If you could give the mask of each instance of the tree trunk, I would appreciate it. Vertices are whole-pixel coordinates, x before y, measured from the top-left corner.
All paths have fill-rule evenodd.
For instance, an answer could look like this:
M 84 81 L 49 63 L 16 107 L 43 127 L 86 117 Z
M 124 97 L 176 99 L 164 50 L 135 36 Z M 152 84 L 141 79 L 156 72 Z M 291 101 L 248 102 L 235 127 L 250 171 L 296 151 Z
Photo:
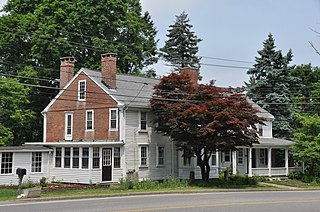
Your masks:
M 198 166 L 200 167 L 201 171 L 202 180 L 204 181 L 208 181 L 209 179 L 210 167 L 209 162 L 209 158 L 211 158 L 206 156 L 202 159 L 200 154 L 196 154 L 197 156 Z

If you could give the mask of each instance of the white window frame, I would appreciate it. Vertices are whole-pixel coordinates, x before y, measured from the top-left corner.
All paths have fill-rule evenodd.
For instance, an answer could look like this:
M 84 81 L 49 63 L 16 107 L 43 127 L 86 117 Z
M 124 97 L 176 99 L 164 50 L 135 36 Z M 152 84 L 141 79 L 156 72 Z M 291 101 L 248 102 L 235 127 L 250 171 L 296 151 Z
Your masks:
M 148 121 L 147 123 L 148 117 L 147 112 L 145 111 L 140 111 L 139 114 L 139 129 L 142 131 L 147 131 L 148 127 Z M 145 121 L 145 127 L 146 125 L 145 129 L 142 129 L 142 123 L 141 125 L 142 121 Z M 142 118 L 142 113 L 145 113 L 145 120 L 140 119 Z
M 113 161 L 113 165 L 115 169 L 117 169 L 121 168 L 121 148 L 119 147 L 114 147 L 113 152 L 113 158 L 114 156 Z M 116 159 L 119 159 L 119 167 L 116 167 L 115 164 Z M 116 153 L 115 149 L 119 149 L 119 156 L 114 153 Z
M 140 154 L 140 158 L 139 156 L 140 160 L 140 167 L 148 167 L 148 161 L 149 163 L 148 159 L 149 161 L 148 152 L 148 148 L 150 148 L 146 145 L 141 145 L 140 148 L 140 152 L 139 150 Z M 146 150 L 145 157 L 142 157 L 142 148 L 146 148 L 144 149 Z M 142 164 L 142 159 L 145 159 L 145 164 Z
M 94 131 L 94 110 L 86 110 L 86 131 Z M 92 113 L 92 117 L 91 115 L 92 121 L 91 119 L 92 125 L 92 129 L 88 129 L 88 122 L 91 120 L 88 120 L 88 114 L 91 113 Z
M 72 140 L 73 130 L 73 112 L 66 112 L 65 115 L 65 140 Z M 71 122 L 70 124 L 71 132 L 69 135 L 68 130 L 68 116 L 71 116 Z
M 0 155 L 0 175 L 11 175 L 13 174 L 14 166 L 14 153 L 12 152 L 2 152 Z M 2 173 L 2 170 L 6 170 L 2 168 L 3 163 L 2 158 L 3 154 L 9 154 L 11 153 L 12 160 L 11 163 L 11 172 L 6 173 Z
M 43 156 L 42 152 L 31 152 L 31 167 L 30 169 L 32 173 L 42 173 L 43 171 L 42 164 L 43 166 Z M 40 157 L 39 156 L 35 155 L 35 157 L 34 156 L 34 154 L 41 154 L 40 155 Z M 40 168 L 40 171 L 36 170 L 39 168 Z M 40 164 L 40 166 L 36 166 L 38 165 L 39 162 Z M 38 159 L 40 158 L 40 161 L 38 161 L 37 159 Z M 36 160 L 35 161 L 34 161 L 34 157 Z
M 101 155 L 102 155 L 99 147 L 93 147 L 92 150 L 92 169 L 100 169 L 101 167 Z M 98 167 L 95 167 L 94 165 L 95 161 L 98 161 Z M 94 150 L 99 150 L 95 152 Z M 94 154 L 97 153 L 97 155 Z
M 78 83 L 78 101 L 86 101 L 86 80 L 79 80 Z M 83 98 L 81 98 L 81 93 L 83 92 L 79 89 L 81 89 L 81 84 L 84 83 L 84 89 L 83 93 L 84 91 Z
M 244 163 L 244 150 L 245 149 L 241 148 L 237 150 L 238 156 L 237 154 L 238 158 L 237 159 L 238 165 L 243 165 Z
M 118 108 L 110 108 L 109 111 L 109 131 L 118 131 Z M 110 118 L 113 118 L 111 117 L 112 111 L 116 111 L 116 120 L 115 118 L 116 122 L 116 128 L 111 128 L 111 124 L 112 120 L 115 120 Z
M 157 159 L 156 163 L 158 167 L 161 166 L 165 166 L 165 147 L 163 146 L 157 146 L 156 149 L 156 161 Z M 162 163 L 160 163 L 160 156 L 159 151 L 162 147 L 163 149 Z

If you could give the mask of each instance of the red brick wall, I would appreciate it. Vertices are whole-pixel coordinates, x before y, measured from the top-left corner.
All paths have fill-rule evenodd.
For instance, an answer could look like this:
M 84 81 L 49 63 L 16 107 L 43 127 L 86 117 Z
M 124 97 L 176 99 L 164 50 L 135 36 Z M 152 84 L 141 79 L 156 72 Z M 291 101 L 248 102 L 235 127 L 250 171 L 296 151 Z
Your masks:
M 117 103 L 89 78 L 85 74 L 81 73 L 69 86 L 63 93 L 54 103 L 49 109 L 47 113 L 47 129 L 46 142 L 55 142 L 59 140 L 64 140 L 65 130 L 65 112 L 68 111 L 73 112 L 73 134 L 72 136 L 73 140 L 119 140 L 119 131 L 109 131 L 109 108 L 117 108 Z M 94 132 L 89 132 L 85 130 L 86 123 L 86 110 L 94 110 Z M 86 80 L 86 102 L 78 101 L 78 80 Z

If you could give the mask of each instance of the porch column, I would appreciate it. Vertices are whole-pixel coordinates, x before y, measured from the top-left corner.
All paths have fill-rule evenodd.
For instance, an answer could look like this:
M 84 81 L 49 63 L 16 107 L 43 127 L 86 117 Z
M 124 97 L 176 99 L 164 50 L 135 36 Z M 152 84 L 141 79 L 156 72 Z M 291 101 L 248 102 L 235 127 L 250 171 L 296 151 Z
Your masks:
M 289 156 L 288 152 L 288 148 L 285 148 L 285 162 L 286 176 L 288 176 L 289 172 L 289 163 L 288 156 Z
M 248 177 L 252 177 L 252 147 L 250 147 L 249 150 L 249 166 Z
M 237 164 L 236 161 L 237 163 L 236 158 L 236 151 L 232 151 L 232 173 L 235 174 L 237 173 Z
M 272 165 L 271 167 L 272 163 L 272 159 L 271 161 L 272 153 L 272 148 L 269 147 L 268 150 L 268 176 L 271 177 L 272 175 Z

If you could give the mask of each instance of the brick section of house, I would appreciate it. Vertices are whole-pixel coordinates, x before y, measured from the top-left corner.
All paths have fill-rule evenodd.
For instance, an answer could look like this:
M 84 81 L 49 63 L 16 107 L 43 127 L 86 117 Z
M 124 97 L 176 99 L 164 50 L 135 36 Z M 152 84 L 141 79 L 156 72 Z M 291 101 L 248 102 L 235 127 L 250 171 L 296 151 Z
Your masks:
M 109 108 L 117 108 L 117 103 L 84 73 L 81 73 L 67 88 L 57 100 L 52 105 L 47 113 L 47 142 L 56 142 L 60 140 L 64 140 L 65 132 L 65 112 L 73 112 L 73 131 L 72 140 L 75 141 L 109 140 L 119 140 L 119 131 L 109 131 Z M 86 80 L 86 101 L 78 101 L 78 80 Z M 86 131 L 86 110 L 94 110 L 94 131 Z
M 117 55 L 113 53 L 108 53 L 106 54 L 102 54 L 101 57 L 101 66 L 102 82 L 107 86 L 112 89 L 116 89 L 116 69 Z
M 186 75 L 190 77 L 190 80 L 192 84 L 196 85 L 198 84 L 198 80 L 199 74 L 198 69 L 190 67 L 184 67 L 182 68 L 181 69 L 181 75 Z
M 74 57 L 62 57 L 64 58 L 60 58 L 61 65 L 60 66 L 60 81 L 59 86 L 61 89 L 73 78 L 74 74 L 75 61 L 76 61 Z

